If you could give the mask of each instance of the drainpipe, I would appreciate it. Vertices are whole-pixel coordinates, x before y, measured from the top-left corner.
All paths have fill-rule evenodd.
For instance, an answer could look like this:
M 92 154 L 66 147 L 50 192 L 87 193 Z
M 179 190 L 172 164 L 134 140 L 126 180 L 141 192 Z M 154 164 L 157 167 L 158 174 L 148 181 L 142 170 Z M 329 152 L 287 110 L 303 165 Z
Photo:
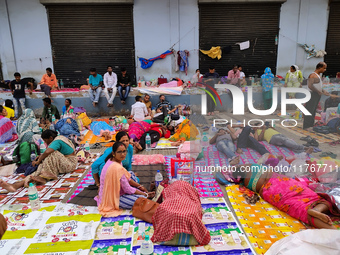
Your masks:
M 8 21 L 10 33 L 12 47 L 14 60 L 15 67 L 16 71 L 18 71 L 17 66 L 17 61 L 15 51 L 13 40 L 13 35 L 11 25 L 10 19 L 9 15 L 8 6 L 7 0 L 5 0 L 6 9 Z

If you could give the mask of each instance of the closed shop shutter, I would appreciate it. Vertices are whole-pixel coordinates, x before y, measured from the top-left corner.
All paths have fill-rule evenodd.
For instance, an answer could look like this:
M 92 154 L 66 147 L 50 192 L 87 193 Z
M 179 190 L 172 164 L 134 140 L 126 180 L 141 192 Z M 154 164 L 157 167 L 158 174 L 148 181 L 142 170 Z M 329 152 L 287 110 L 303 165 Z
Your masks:
M 202 73 L 207 72 L 210 65 L 215 66 L 216 70 L 220 75 L 226 76 L 228 71 L 231 70 L 234 64 L 242 65 L 244 71 L 247 76 L 252 75 L 262 75 L 266 67 L 270 67 L 275 73 L 277 60 L 277 46 L 275 43 L 275 38 L 279 32 L 279 20 L 281 3 L 241 3 L 237 4 L 233 3 L 217 4 L 212 3 L 208 4 L 199 4 L 199 23 L 200 21 L 199 43 L 200 49 L 208 50 L 213 46 L 219 46 L 224 47 L 229 46 L 233 47 L 230 53 L 222 53 L 222 57 L 220 60 L 214 59 L 200 52 L 200 69 Z M 241 51 L 239 45 L 234 44 L 250 40 L 250 48 Z
M 340 71 L 340 30 L 339 26 L 340 22 L 340 1 L 336 2 L 332 2 L 330 5 L 329 19 L 327 37 L 326 50 L 327 54 L 325 57 L 325 61 L 327 64 L 327 75 L 332 76 L 330 77 L 335 77 L 336 73 Z
M 120 68 L 125 66 L 132 77 L 135 78 L 134 43 L 133 18 L 133 5 L 120 5 L 47 5 L 48 14 L 54 67 L 58 79 L 62 79 L 65 85 L 77 84 L 78 85 L 86 84 L 86 80 L 89 75 L 89 68 L 95 67 L 98 73 L 102 75 L 106 72 L 107 65 L 112 65 L 115 73 L 120 73 Z

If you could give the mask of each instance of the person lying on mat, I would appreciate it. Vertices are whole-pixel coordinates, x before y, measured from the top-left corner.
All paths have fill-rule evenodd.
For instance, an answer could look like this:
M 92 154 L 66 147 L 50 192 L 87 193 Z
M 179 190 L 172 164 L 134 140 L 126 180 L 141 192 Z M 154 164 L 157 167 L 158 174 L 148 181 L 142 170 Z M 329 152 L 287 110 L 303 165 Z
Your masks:
M 246 165 L 235 165 L 237 170 L 232 172 L 231 176 L 234 182 L 244 186 L 253 191 L 258 193 L 264 200 L 293 217 L 305 223 L 313 226 L 317 228 L 336 229 L 332 224 L 330 217 L 326 214 L 330 213 L 336 216 L 340 216 L 340 212 L 335 203 L 333 198 L 323 193 L 317 193 L 313 191 L 300 182 L 283 175 L 273 172 L 269 168 L 265 169 L 264 165 L 252 164 Z
M 116 134 L 116 142 L 120 142 L 124 144 L 127 148 L 127 153 L 124 160 L 122 162 L 123 167 L 131 174 L 131 178 L 138 183 L 138 179 L 135 175 L 131 170 L 132 168 L 133 147 L 134 146 L 129 143 L 130 138 L 128 134 L 128 133 L 121 131 Z M 100 184 L 100 180 L 101 172 L 105 164 L 105 160 L 111 153 L 112 155 L 112 148 L 107 148 L 104 152 L 92 165 L 92 169 L 91 169 L 93 177 L 95 181 L 95 183 L 99 188 Z
M 106 163 L 103 168 L 100 178 L 100 186 L 98 196 L 95 197 L 98 207 L 99 213 L 105 217 L 114 217 L 121 214 L 123 209 L 131 210 L 136 200 L 140 197 L 150 198 L 154 196 L 154 192 L 148 192 L 143 186 L 132 180 L 131 175 L 122 165 L 122 163 L 125 159 L 127 152 L 127 148 L 125 144 L 120 142 L 115 142 L 112 147 L 112 153 L 105 159 Z
M 44 153 L 36 158 L 36 160 L 32 162 L 32 166 L 38 166 L 37 170 L 33 174 L 29 175 L 22 181 L 17 182 L 13 184 L 9 184 L 3 181 L 0 181 L 0 187 L 1 187 L 11 192 L 13 192 L 22 187 L 28 187 L 29 182 L 33 182 L 39 185 L 45 184 L 48 181 L 58 179 L 58 175 L 61 174 L 69 173 L 75 170 L 77 165 L 77 158 L 75 154 L 75 148 L 73 144 L 70 140 L 63 136 L 58 136 L 56 132 L 51 130 L 47 130 L 42 133 L 41 137 L 48 146 L 48 147 Z
M 171 136 L 170 132 L 165 126 L 155 123 L 151 125 L 151 129 L 143 134 L 140 140 L 140 141 L 135 143 L 135 148 L 139 151 L 141 151 L 145 149 L 146 148 L 146 144 L 145 140 L 148 133 L 151 139 L 151 144 L 159 141 L 159 139 L 163 137 L 167 139 Z
M 261 127 L 254 127 L 256 133 L 257 131 L 257 136 L 256 136 L 258 141 L 267 141 L 268 143 L 272 145 L 285 147 L 291 150 L 296 153 L 300 153 L 304 152 L 309 153 L 309 154 L 313 152 L 314 148 L 312 147 L 308 147 L 301 145 L 300 145 L 293 140 L 282 134 L 270 126 L 268 122 L 267 122 Z M 260 126 L 259 122 L 256 126 Z
M 217 133 L 210 139 L 209 143 L 211 144 L 215 144 L 217 150 L 225 154 L 229 160 L 230 161 L 231 161 L 237 158 L 236 154 L 235 153 L 236 149 L 234 144 L 233 141 L 237 139 L 235 135 L 228 130 L 223 129 L 219 129 Z
M 94 134 L 95 135 L 99 137 L 105 137 L 103 138 L 107 141 L 112 139 L 112 135 L 115 133 L 115 129 L 104 121 L 95 121 L 91 123 L 90 128 L 91 130 Z
M 175 127 L 175 133 L 168 139 L 172 142 L 173 146 L 179 146 L 182 142 L 186 141 L 195 140 L 196 138 L 199 134 L 199 132 L 194 124 L 188 119 L 184 119 L 184 120 L 182 123 Z

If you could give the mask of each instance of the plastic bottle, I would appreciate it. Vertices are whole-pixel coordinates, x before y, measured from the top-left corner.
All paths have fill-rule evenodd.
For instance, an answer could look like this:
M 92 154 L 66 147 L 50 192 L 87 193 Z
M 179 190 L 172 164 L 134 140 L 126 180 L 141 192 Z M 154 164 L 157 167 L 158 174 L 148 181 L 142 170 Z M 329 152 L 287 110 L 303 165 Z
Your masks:
M 150 151 L 151 149 L 151 138 L 148 132 L 147 135 L 145 139 L 146 149 L 146 151 Z
M 85 148 L 86 151 L 90 151 L 90 146 L 88 142 L 89 141 L 86 141 Z
M 49 129 L 55 131 L 55 128 L 53 123 L 51 123 Z
M 56 120 L 55 115 L 52 115 L 52 122 L 53 124 Z
M 30 156 L 31 162 L 35 161 L 36 157 L 36 155 L 34 145 L 31 145 L 31 155 Z
M 202 147 L 208 147 L 209 144 L 208 141 L 207 133 L 205 132 L 203 133 L 202 142 Z
M 60 85 L 61 89 L 64 89 L 64 84 L 62 79 L 60 79 Z
M 303 112 L 299 111 L 299 119 L 302 119 L 302 113 Z
M 215 134 L 214 130 L 214 126 L 213 123 L 209 129 L 209 136 L 214 136 Z
M 163 177 L 161 173 L 160 174 L 160 170 L 157 170 L 157 172 L 155 176 L 155 179 L 156 191 L 158 187 L 163 180 Z
M 154 250 L 154 247 L 152 242 L 149 238 L 149 235 L 145 235 L 145 238 L 141 245 L 140 252 L 141 255 L 148 255 L 153 254 Z
M 40 154 L 42 154 L 46 151 L 46 147 L 43 141 L 42 141 L 40 145 Z
M 31 206 L 32 211 L 39 210 L 41 208 L 40 203 L 40 202 L 37 190 L 34 184 L 30 182 L 28 190 L 28 194 Z

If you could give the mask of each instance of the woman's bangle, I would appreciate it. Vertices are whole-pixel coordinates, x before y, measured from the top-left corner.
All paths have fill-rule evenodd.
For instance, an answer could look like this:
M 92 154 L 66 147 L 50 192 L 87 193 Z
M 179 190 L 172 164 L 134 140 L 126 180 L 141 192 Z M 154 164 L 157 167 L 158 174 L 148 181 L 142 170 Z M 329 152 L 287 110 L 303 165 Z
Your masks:
M 136 188 L 139 189 L 141 187 L 143 187 L 143 185 L 140 185 Z

